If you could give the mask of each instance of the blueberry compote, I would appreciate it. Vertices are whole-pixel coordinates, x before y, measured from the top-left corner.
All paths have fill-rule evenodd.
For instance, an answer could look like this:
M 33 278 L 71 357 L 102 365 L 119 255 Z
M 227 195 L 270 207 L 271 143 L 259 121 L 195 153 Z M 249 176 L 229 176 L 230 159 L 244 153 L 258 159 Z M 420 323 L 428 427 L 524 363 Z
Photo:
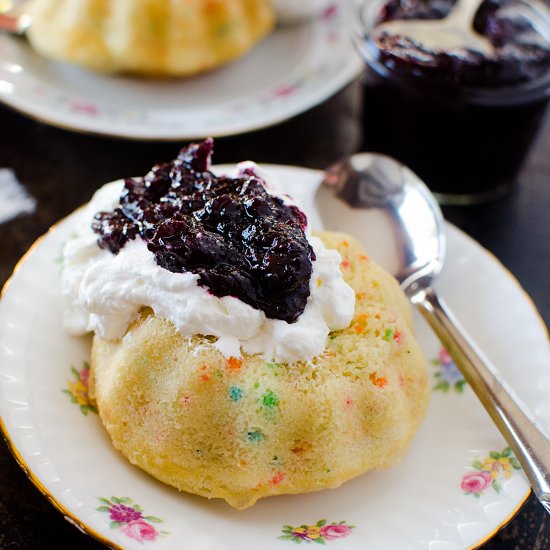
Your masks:
M 488 87 L 499 87 L 533 80 L 545 75 L 550 71 L 550 43 L 537 30 L 535 22 L 526 14 L 518 0 L 485 0 L 480 6 L 472 22 L 475 31 L 489 40 L 495 50 L 488 56 L 467 47 L 459 50 L 439 50 L 427 47 L 419 41 L 412 40 L 404 34 L 376 33 L 376 28 L 371 36 L 376 44 L 380 61 L 394 70 L 419 77 L 424 76 L 434 80 L 457 85 Z M 389 0 L 382 6 L 377 23 L 400 20 L 441 20 L 449 14 L 458 0 Z
M 174 273 L 190 272 L 199 275 L 198 283 L 217 297 L 232 296 L 263 312 L 270 318 L 295 322 L 305 308 L 309 293 L 309 284 L 315 255 L 305 236 L 306 217 L 299 209 L 268 193 L 261 178 L 250 167 L 242 170 L 238 177 L 216 176 L 209 170 L 213 141 L 208 139 L 199 144 L 193 144 L 183 149 L 175 160 L 157 165 L 142 179 L 126 179 L 118 208 L 111 212 L 98 212 L 91 227 L 99 234 L 99 246 L 117 254 L 130 239 L 142 238 L 160 266 Z
M 472 20 L 474 29 L 492 43 L 493 51 L 486 55 L 471 49 L 438 50 L 428 48 L 402 34 L 384 33 L 378 25 L 387 21 L 418 19 L 441 19 L 449 14 L 457 0 L 366 0 L 362 11 L 363 33 L 357 40 L 358 47 L 367 65 L 364 81 L 363 149 L 386 153 L 404 162 L 424 180 L 443 204 L 470 204 L 495 199 L 513 189 L 519 171 L 536 135 L 548 103 L 550 88 L 550 12 L 542 2 L 523 0 L 484 0 Z

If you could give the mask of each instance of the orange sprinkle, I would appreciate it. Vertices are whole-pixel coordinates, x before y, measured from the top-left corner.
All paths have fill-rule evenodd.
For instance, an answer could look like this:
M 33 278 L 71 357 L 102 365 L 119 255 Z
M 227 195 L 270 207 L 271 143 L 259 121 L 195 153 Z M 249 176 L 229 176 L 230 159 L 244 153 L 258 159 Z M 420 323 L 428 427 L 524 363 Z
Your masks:
M 341 262 L 341 267 L 345 269 L 349 268 L 351 264 L 350 263 L 348 260 L 345 260 Z
M 232 371 L 237 370 L 241 368 L 243 364 L 243 361 L 235 357 L 230 357 L 227 361 L 227 367 Z
M 400 344 L 402 341 L 402 337 L 403 339 L 402 333 L 396 330 L 394 333 L 393 338 L 396 342 L 398 344 Z
M 296 440 L 295 445 L 291 450 L 294 454 L 300 455 L 307 451 L 311 450 L 312 446 L 309 442 L 306 441 Z
M 285 477 L 285 473 L 283 472 L 277 472 L 272 478 L 270 481 L 271 484 L 275 486 L 276 485 L 280 484 L 284 479 Z
M 365 254 L 361 254 L 358 256 L 359 260 L 364 261 L 369 261 L 369 256 Z
M 203 10 L 204 9 L 208 14 L 212 14 L 212 15 L 217 17 L 218 7 L 214 2 L 205 2 Z
M 363 313 L 359 314 L 357 318 L 356 322 L 353 326 L 353 328 L 356 334 L 360 334 L 364 332 L 366 324 L 367 318 L 367 314 L 363 312 Z
M 377 377 L 377 376 L 376 372 L 372 372 L 369 376 L 370 381 L 376 386 L 382 388 L 384 388 L 387 384 L 388 383 L 385 377 Z
M 202 374 L 201 377 L 202 380 L 205 381 L 205 382 L 210 380 L 210 379 L 209 375 L 205 374 Z
M 248 463 L 246 460 L 240 460 L 240 462 L 239 462 L 241 466 L 245 466 L 249 464 Z

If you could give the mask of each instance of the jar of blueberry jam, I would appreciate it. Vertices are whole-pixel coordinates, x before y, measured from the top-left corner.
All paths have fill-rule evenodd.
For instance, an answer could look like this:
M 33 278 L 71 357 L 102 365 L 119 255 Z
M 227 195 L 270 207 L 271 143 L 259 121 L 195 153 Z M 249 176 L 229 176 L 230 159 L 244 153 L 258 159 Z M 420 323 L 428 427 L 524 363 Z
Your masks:
M 361 5 L 358 16 L 359 27 L 355 37 L 359 51 L 367 65 L 364 83 L 364 149 L 385 153 L 405 163 L 427 183 L 442 204 L 475 204 L 499 198 L 510 191 L 543 118 L 550 94 L 550 10 L 543 0 L 484 0 L 478 2 L 466 0 L 368 0 Z

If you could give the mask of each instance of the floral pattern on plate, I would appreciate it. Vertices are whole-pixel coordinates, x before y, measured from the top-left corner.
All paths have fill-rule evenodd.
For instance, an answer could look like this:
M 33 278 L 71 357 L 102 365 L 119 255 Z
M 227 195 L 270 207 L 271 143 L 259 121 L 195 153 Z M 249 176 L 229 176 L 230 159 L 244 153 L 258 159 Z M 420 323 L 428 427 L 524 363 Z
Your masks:
M 467 383 L 460 371 L 445 348 L 441 348 L 438 355 L 438 358 L 432 360 L 433 365 L 440 368 L 434 373 L 435 383 L 433 390 L 447 393 L 451 390 L 459 394 L 462 394 Z
M 305 542 L 314 542 L 320 544 L 324 544 L 328 541 L 343 538 L 349 536 L 355 526 L 347 525 L 345 520 L 338 523 L 327 524 L 326 519 L 321 519 L 316 524 L 310 525 L 303 524 L 299 526 L 295 526 L 285 525 L 282 529 L 283 534 L 277 538 L 284 540 L 290 540 L 298 544 Z
M 463 475 L 461 483 L 461 487 L 466 495 L 472 495 L 476 498 L 480 498 L 483 492 L 490 488 L 499 493 L 502 488 L 502 480 L 508 479 L 512 477 L 514 470 L 521 470 L 521 465 L 508 446 L 500 452 L 491 451 L 488 456 L 481 461 L 477 459 L 472 462 L 473 471 L 468 472 Z
M 82 414 L 86 415 L 90 412 L 97 413 L 97 409 L 91 401 L 88 394 L 89 386 L 90 365 L 84 360 L 82 369 L 79 371 L 73 366 L 71 366 L 71 371 L 75 380 L 67 380 L 67 389 L 61 390 L 68 395 L 72 403 L 78 404 Z
M 103 498 L 98 499 L 104 504 L 97 508 L 98 511 L 108 513 L 111 520 L 110 525 L 111 529 L 120 529 L 122 533 L 131 538 L 140 542 L 148 541 L 153 542 L 160 536 L 170 534 L 166 531 L 158 531 L 151 523 L 162 523 L 161 519 L 152 515 L 143 516 L 143 509 L 137 504 L 133 503 L 131 499 L 127 497 L 116 497 L 114 496 L 109 499 Z

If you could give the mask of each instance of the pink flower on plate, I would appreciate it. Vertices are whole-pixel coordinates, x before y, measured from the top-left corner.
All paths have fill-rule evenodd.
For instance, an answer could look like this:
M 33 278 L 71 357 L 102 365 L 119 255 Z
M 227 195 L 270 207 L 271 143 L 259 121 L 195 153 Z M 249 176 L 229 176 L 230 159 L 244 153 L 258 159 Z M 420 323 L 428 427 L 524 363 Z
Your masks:
M 297 86 L 293 85 L 284 85 L 276 88 L 272 90 L 272 95 L 275 97 L 279 98 L 288 96 L 292 94 L 297 90 Z
M 153 526 L 140 519 L 128 522 L 121 525 L 120 530 L 126 535 L 140 542 L 147 541 L 155 541 L 159 533 Z
M 92 116 L 97 116 L 99 110 L 97 106 L 93 104 L 80 102 L 74 100 L 71 105 L 73 111 L 81 113 Z
M 113 504 L 110 508 L 110 519 L 117 522 L 122 523 L 130 522 L 134 520 L 138 520 L 142 518 L 142 514 L 141 512 L 123 504 Z
M 322 18 L 326 20 L 331 19 L 337 15 L 338 11 L 338 6 L 335 4 L 330 4 L 332 5 L 327 6 L 323 13 Z
M 86 388 L 87 390 L 89 387 L 89 378 L 90 370 L 89 366 L 87 369 L 87 364 L 85 364 L 85 367 L 79 372 L 80 376 L 80 379 L 82 383 Z
M 140 542 L 149 541 L 154 541 L 160 536 L 164 536 L 170 533 L 164 530 L 158 531 L 151 524 L 151 522 L 162 524 L 163 520 L 155 516 L 151 515 L 144 516 L 141 508 L 138 504 L 134 504 L 130 498 L 125 496 L 121 497 L 112 496 L 108 499 L 101 497 L 98 498 L 102 505 L 97 508 L 98 511 L 109 514 L 111 529 L 118 529 L 127 536 Z
M 342 538 L 349 536 L 352 532 L 350 526 L 343 524 L 329 524 L 331 525 L 326 525 L 321 528 L 321 536 L 326 540 L 332 540 Z
M 489 472 L 483 471 L 474 471 L 463 474 L 463 478 L 461 483 L 461 487 L 466 493 L 470 493 L 479 495 L 483 491 L 490 486 L 492 482 L 492 478 Z
M 445 348 L 442 347 L 439 352 L 439 359 L 441 363 L 441 364 L 446 365 L 450 364 L 453 361 L 451 357 Z

